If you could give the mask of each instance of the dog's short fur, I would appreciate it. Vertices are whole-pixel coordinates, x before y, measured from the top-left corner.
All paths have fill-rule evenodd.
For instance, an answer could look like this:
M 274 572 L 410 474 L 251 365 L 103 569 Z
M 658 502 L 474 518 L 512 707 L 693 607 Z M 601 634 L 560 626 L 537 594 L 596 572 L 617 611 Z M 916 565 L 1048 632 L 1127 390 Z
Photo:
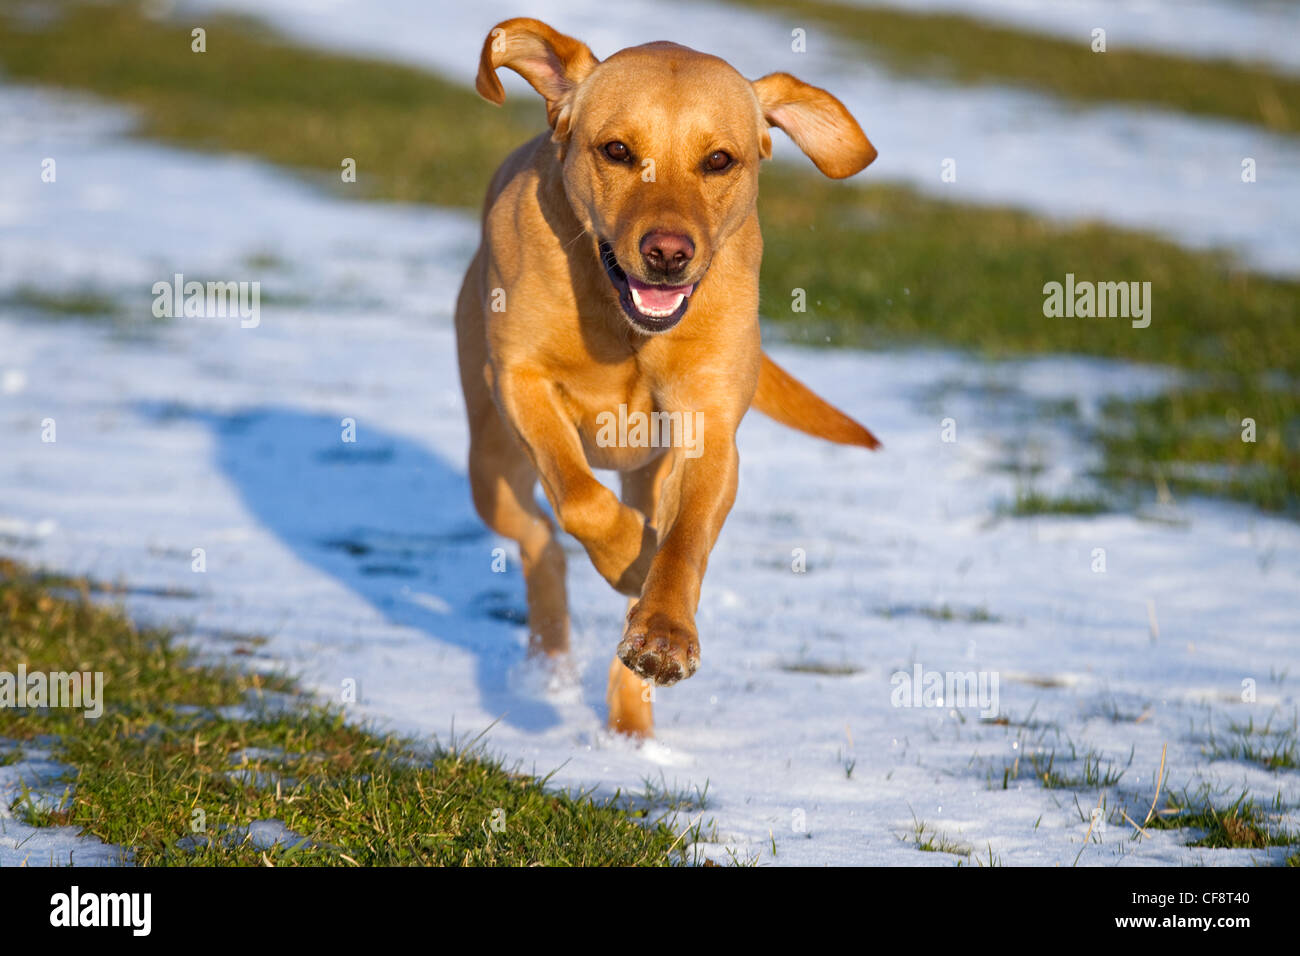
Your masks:
M 738 489 L 735 431 L 750 405 L 787 425 L 834 441 L 876 448 L 872 434 L 812 394 L 761 352 L 758 313 L 762 243 L 756 209 L 759 161 L 771 155 L 770 126 L 784 130 L 828 177 L 845 178 L 867 166 L 877 154 L 854 119 L 834 96 L 780 72 L 750 83 L 723 60 L 671 43 L 649 43 L 598 61 L 584 44 L 535 20 L 520 17 L 497 25 L 483 46 L 476 89 L 494 104 L 505 98 L 495 69 L 505 66 L 521 74 L 543 97 L 551 130 L 517 149 L 494 175 L 484 208 L 482 242 L 465 276 L 456 312 L 460 370 L 471 434 L 469 470 L 475 506 L 489 527 L 518 542 L 527 589 L 532 652 L 555 656 L 568 650 L 565 557 L 551 521 L 533 497 L 538 477 L 560 527 L 580 541 L 600 575 L 632 601 L 608 681 L 609 726 L 625 733 L 648 736 L 652 729 L 650 682 L 666 686 L 695 673 L 700 653 L 694 619 L 707 560 Z M 650 441 L 629 429 L 618 441 L 601 428 L 622 413 L 624 421 L 657 412 L 682 413 L 701 425 L 696 449 Z M 593 467 L 621 472 L 622 500 L 595 479 Z

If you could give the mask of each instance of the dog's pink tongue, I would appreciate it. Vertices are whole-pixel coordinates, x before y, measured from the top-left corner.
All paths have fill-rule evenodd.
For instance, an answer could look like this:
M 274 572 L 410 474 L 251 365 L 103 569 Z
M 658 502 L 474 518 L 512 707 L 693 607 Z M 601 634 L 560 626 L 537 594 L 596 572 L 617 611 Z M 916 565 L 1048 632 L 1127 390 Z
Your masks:
M 694 284 L 675 286 L 664 286 L 648 285 L 639 281 L 629 274 L 627 280 L 629 287 L 636 290 L 642 304 L 651 309 L 667 309 L 676 307 L 680 295 L 690 296 L 694 289 Z

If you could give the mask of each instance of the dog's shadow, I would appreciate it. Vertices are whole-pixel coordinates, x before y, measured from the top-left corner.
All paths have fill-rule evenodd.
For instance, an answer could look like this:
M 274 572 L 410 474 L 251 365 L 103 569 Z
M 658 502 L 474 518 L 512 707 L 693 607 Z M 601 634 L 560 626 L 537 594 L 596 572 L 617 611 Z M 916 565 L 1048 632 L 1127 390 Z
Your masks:
M 483 708 L 513 727 L 536 732 L 556 725 L 561 717 L 547 701 L 511 692 L 509 674 L 525 653 L 510 629 L 527 623 L 522 585 L 512 553 L 508 573 L 493 573 L 494 550 L 499 544 L 473 511 L 467 477 L 426 448 L 406 438 L 383 433 L 367 422 L 355 442 L 346 441 L 340 417 L 266 406 L 232 415 L 193 414 L 214 431 L 216 461 L 260 524 L 273 533 L 302 560 L 330 575 L 369 603 L 394 624 L 415 628 L 435 640 L 473 653 L 476 661 L 476 678 Z

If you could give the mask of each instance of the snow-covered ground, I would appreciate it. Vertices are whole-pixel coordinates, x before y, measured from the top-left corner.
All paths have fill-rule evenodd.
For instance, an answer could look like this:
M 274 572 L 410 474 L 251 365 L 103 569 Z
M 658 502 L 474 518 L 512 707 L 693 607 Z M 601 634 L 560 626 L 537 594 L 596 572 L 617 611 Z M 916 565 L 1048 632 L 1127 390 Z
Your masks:
M 80 835 L 75 827 L 36 827 L 16 818 L 10 807 L 17 801 L 24 801 L 20 806 L 54 810 L 65 806 L 65 795 L 68 791 L 67 768 L 50 758 L 47 747 L 22 746 L 17 762 L 6 764 L 6 759 L 15 748 L 13 744 L 0 739 L 0 868 L 14 866 L 112 866 L 124 863 L 122 851 L 93 837 Z
M 899 8 L 915 11 L 953 13 L 1084 42 L 1090 41 L 1093 28 L 1106 29 L 1109 49 L 1143 48 L 1193 56 L 1266 63 L 1292 71 L 1300 70 L 1300 6 L 1288 0 L 839 0 L 847 4 Z
M 1300 274 L 1300 242 L 1295 225 L 1300 212 L 1300 141 L 1248 125 L 1153 109 L 1072 106 L 1050 96 L 992 86 L 960 86 L 896 76 L 863 60 L 860 52 L 813 25 L 717 4 L 663 0 L 530 0 L 527 13 L 586 41 L 599 58 L 648 40 L 670 39 L 726 58 L 748 77 L 783 69 L 830 90 L 847 104 L 880 151 L 880 158 L 858 181 L 904 181 L 936 196 L 996 205 L 1011 204 L 1050 216 L 1096 220 L 1155 231 L 1196 247 L 1229 246 L 1255 269 Z M 521 13 L 516 0 L 485 0 L 469 5 L 411 0 L 185 0 L 177 8 L 198 23 L 206 10 L 234 11 L 255 16 L 297 40 L 322 47 L 401 61 L 435 70 L 456 83 L 472 86 L 484 37 L 494 23 Z M 501 70 L 509 95 L 536 99 L 536 94 L 509 71 Z M 806 162 L 782 135 L 773 140 L 777 157 Z M 808 29 L 807 52 L 792 52 L 791 29 Z M 1257 181 L 1242 183 L 1242 162 L 1254 159 Z M 940 178 L 947 159 L 956 160 L 956 181 Z
M 520 577 L 491 571 L 495 539 L 474 517 L 464 474 L 466 439 L 449 310 L 475 238 L 474 221 L 457 213 L 332 199 L 254 161 L 189 154 L 122 138 L 122 116 L 50 94 L 0 88 L 0 301 L 27 287 L 53 292 L 86 285 L 133 304 L 128 322 L 57 321 L 12 306 L 0 314 L 0 548 L 25 561 L 128 583 L 127 609 L 144 620 L 171 623 L 214 655 L 229 648 L 232 633 L 269 636 L 254 664 L 287 667 L 329 700 L 351 679 L 361 690 L 349 713 L 420 736 L 487 733 L 487 746 L 563 784 L 640 790 L 645 777 L 677 789 L 705 789 L 720 843 L 766 863 L 950 865 L 956 857 L 914 849 L 915 822 L 1005 863 L 1090 864 L 1238 863 L 1276 858 L 1278 852 L 1187 849 L 1188 833 L 1164 832 L 1142 839 L 1113 824 L 1083 843 L 1098 790 L 1045 790 L 1027 766 L 1055 751 L 1055 770 L 1077 776 L 1090 749 L 1125 773 L 1106 799 L 1144 815 L 1165 744 L 1168 787 L 1284 800 L 1284 824 L 1297 826 L 1300 779 L 1206 752 L 1231 719 L 1290 726 L 1297 709 L 1300 526 L 1227 505 L 1189 501 L 1150 517 L 1007 519 L 997 513 L 1018 487 L 1007 463 L 1042 464 L 1037 489 L 1075 488 L 1092 460 L 1059 415 L 1038 413 L 1034 401 L 1075 398 L 1086 417 L 1103 395 L 1157 389 L 1166 372 L 1057 357 L 991 366 L 948 353 L 868 353 L 772 348 L 778 361 L 871 426 L 886 446 L 878 455 L 816 442 L 753 415 L 741 429 L 741 493 L 711 561 L 698 616 L 704 660 L 697 676 L 658 695 L 658 739 L 641 750 L 604 733 L 603 685 L 625 606 L 569 541 L 576 681 L 547 688 L 525 661 Z M 238 319 L 149 319 L 150 286 L 179 272 L 192 279 L 263 282 L 260 326 L 241 329 Z M 981 722 L 977 706 L 895 706 L 894 678 L 914 669 L 996 676 L 999 723 Z M 47 834 L 39 856 L 75 851 L 66 834 Z M 39 181 L 39 157 L 59 156 L 57 183 Z M 356 421 L 356 444 L 341 442 L 344 418 Z M 1255 681 L 1255 703 L 1242 703 L 1242 680 Z M 207 571 L 191 570 L 200 547 Z

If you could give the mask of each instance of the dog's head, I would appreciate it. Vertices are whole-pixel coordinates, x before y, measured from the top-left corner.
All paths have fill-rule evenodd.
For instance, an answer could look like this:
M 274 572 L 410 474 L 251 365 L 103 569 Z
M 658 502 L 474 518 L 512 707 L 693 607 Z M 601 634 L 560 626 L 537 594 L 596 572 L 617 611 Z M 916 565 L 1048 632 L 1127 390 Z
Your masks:
M 759 160 L 771 157 L 770 126 L 783 129 L 828 177 L 844 178 L 872 163 L 877 153 L 849 112 L 830 94 L 781 72 L 750 82 L 723 60 L 671 43 L 652 43 L 619 51 L 601 63 L 584 44 L 534 19 L 518 18 L 499 23 L 484 42 L 477 80 L 478 93 L 496 104 L 505 100 L 496 69 L 504 65 L 522 75 L 546 101 L 548 119 L 563 159 L 565 191 L 576 216 L 592 237 L 628 321 L 642 334 L 667 331 L 681 320 L 717 251 L 751 214 L 757 198 Z

